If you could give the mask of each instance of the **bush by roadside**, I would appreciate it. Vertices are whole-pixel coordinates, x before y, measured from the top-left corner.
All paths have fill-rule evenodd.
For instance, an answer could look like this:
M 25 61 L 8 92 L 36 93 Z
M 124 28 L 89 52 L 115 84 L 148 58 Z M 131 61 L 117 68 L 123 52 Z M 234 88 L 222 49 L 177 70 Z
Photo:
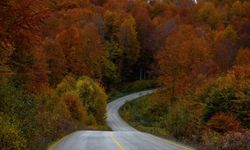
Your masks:
M 161 136 L 180 141 L 192 146 L 198 149 L 207 150 L 232 150 L 236 149 L 243 150 L 249 150 L 250 137 L 249 130 L 241 125 L 241 122 L 234 118 L 235 115 L 233 115 L 222 113 L 217 113 L 205 123 L 202 120 L 202 113 L 206 109 L 206 105 L 195 102 L 190 103 L 189 101 L 185 100 L 180 100 L 170 106 L 172 107 L 167 107 L 166 111 L 161 113 L 155 112 L 155 107 L 153 110 L 152 107 L 157 105 L 152 105 L 152 101 L 157 93 L 154 93 L 153 95 L 140 98 L 136 100 L 127 103 L 120 109 L 120 113 L 123 119 L 133 126 L 139 130 Z
M 105 112 L 107 97 L 102 86 L 93 80 L 87 77 L 82 77 L 77 80 L 71 77 L 67 77 L 59 84 L 56 90 L 48 89 L 42 93 L 32 94 L 28 93 L 21 87 L 15 86 L 10 80 L 1 83 L 0 90 L 0 95 L 1 99 L 0 104 L 0 147 L 4 150 L 31 150 L 35 149 L 39 150 L 46 149 L 48 145 L 59 138 L 76 130 L 87 129 L 104 129 L 109 130 L 105 125 L 104 118 L 105 120 Z

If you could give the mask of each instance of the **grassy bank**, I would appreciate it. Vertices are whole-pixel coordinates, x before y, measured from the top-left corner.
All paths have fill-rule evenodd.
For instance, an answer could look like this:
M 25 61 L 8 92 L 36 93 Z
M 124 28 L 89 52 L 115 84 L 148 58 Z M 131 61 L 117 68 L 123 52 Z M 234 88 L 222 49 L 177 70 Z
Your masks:
M 137 129 L 141 131 L 146 132 L 168 139 L 174 140 L 202 150 L 212 150 L 210 149 L 219 150 L 231 150 L 230 148 L 223 146 L 230 141 L 234 141 L 230 143 L 230 147 L 239 147 L 239 150 L 249 150 L 249 129 L 241 129 L 241 132 L 231 132 L 227 133 L 224 137 L 218 134 L 215 134 L 207 136 L 210 132 L 207 131 L 203 124 L 199 124 L 195 126 L 194 122 L 198 119 L 188 111 L 192 112 L 197 111 L 197 107 L 196 110 L 190 107 L 185 107 L 185 102 L 183 101 L 174 104 L 166 109 L 160 111 L 163 113 L 158 113 L 153 109 L 152 104 L 153 99 L 154 101 L 155 94 L 149 95 L 127 103 L 119 110 L 121 117 L 132 126 Z M 222 127 L 227 127 L 227 125 L 223 125 Z M 217 145 L 213 144 L 217 141 Z M 204 110 L 202 107 L 200 109 Z
M 161 127 L 161 123 L 160 120 L 161 118 L 153 116 L 150 113 L 149 96 L 144 96 L 146 97 L 137 98 L 139 99 L 126 103 L 119 111 L 119 112 L 122 118 L 131 125 L 137 129 L 141 131 L 142 131 L 154 134 L 159 136 L 171 138 L 164 128 Z

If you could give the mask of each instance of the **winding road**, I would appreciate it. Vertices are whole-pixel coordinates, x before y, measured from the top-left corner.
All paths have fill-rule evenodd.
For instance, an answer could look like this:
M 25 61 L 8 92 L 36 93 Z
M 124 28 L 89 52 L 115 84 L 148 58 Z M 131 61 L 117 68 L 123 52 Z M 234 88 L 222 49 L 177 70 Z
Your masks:
M 131 101 L 143 96 L 144 96 L 153 92 L 153 90 L 147 90 L 149 91 L 144 91 L 128 95 L 124 97 L 118 99 L 108 104 L 107 109 L 107 124 L 111 127 L 113 131 L 78 131 L 71 134 L 65 137 L 53 145 L 49 150 L 193 150 L 188 147 L 178 143 L 160 138 L 147 133 L 141 132 L 128 125 L 125 121 L 121 119 L 118 112 L 119 108 L 123 105 L 128 101 Z

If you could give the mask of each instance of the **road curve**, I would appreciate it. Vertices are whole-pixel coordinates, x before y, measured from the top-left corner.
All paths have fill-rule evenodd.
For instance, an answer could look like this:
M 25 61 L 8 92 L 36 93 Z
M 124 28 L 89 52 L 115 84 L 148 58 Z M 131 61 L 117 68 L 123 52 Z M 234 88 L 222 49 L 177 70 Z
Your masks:
M 49 150 L 191 150 L 191 148 L 182 145 L 175 142 L 169 141 L 152 135 L 147 133 L 141 132 L 128 125 L 119 115 L 118 111 L 120 107 L 126 103 L 127 101 L 131 101 L 138 98 L 153 92 L 153 90 L 144 91 L 132 94 L 126 96 L 118 99 L 108 104 L 107 109 L 107 124 L 111 127 L 113 131 L 78 131 L 71 134 L 62 139 L 49 148 Z

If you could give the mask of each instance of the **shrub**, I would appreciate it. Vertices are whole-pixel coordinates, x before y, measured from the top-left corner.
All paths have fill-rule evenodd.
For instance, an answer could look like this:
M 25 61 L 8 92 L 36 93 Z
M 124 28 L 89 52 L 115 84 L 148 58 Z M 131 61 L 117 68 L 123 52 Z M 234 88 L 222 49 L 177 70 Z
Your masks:
M 191 126 L 189 126 L 191 122 L 192 116 L 189 112 L 185 105 L 181 102 L 179 102 L 169 107 L 168 108 L 168 112 L 164 117 L 165 128 L 167 132 L 172 134 L 174 137 L 179 138 L 189 135 L 186 133 L 188 132 L 188 128 L 191 128 Z
M 159 118 L 155 117 L 157 116 L 152 116 L 152 112 L 151 114 L 149 110 L 148 110 L 150 106 L 149 105 L 149 97 L 147 96 L 139 98 L 137 100 L 126 103 L 119 111 L 122 116 L 124 120 L 141 124 L 142 125 L 148 127 L 153 125 L 153 121 Z
M 64 102 L 67 107 L 68 111 L 71 113 L 71 117 L 76 120 L 79 121 L 83 121 L 84 123 L 87 119 L 87 113 L 85 108 L 81 102 L 81 101 L 77 94 L 73 92 L 70 92 L 66 93 L 61 96 L 61 100 Z
M 103 89 L 99 84 L 88 78 L 84 77 L 78 80 L 77 85 L 75 79 L 71 77 L 66 77 L 57 87 L 56 91 L 52 90 L 35 95 L 28 92 L 8 81 L 2 81 L 0 87 L 0 98 L 1 96 L 0 105 L 0 149 L 6 150 L 39 149 L 46 149 L 51 141 L 55 141 L 56 139 L 77 129 L 82 129 L 88 125 L 93 125 L 94 127 L 97 125 L 96 120 L 100 123 L 104 123 L 105 115 L 106 101 L 107 97 Z M 90 112 L 88 115 L 84 105 L 87 104 L 95 104 L 87 106 L 91 106 Z
M 150 110 L 154 115 L 161 116 L 167 113 L 168 111 L 168 109 L 170 105 L 170 100 L 168 99 L 170 99 L 168 95 L 165 91 L 161 91 L 159 88 L 158 90 L 155 90 L 157 91 L 153 93 L 150 97 Z
M 93 127 L 97 126 L 97 123 L 95 117 L 93 115 L 89 115 L 88 119 L 86 123 L 88 126 L 95 126 Z
M 21 132 L 17 127 L 15 124 L 11 123 L 10 118 L 7 116 L 3 116 L 5 115 L 0 114 L 0 148 L 3 150 L 21 150 L 25 149 L 26 145 L 26 139 L 22 136 Z
M 204 144 L 202 148 L 199 149 L 210 150 L 250 150 L 250 134 L 245 132 L 229 132 L 224 135 L 222 135 L 212 130 L 206 130 L 203 134 L 202 139 Z
M 240 126 L 240 122 L 236 120 L 235 119 L 232 115 L 227 115 L 223 113 L 218 113 L 212 117 L 206 124 L 205 129 L 203 133 L 203 140 L 205 145 L 208 150 L 212 149 L 217 150 L 236 150 L 234 149 L 241 150 L 245 150 L 249 147 L 250 137 L 248 133 L 246 133 L 244 129 Z
M 247 99 L 243 100 L 239 100 L 233 101 L 232 107 L 231 108 L 235 114 L 236 118 L 240 121 L 241 121 L 242 125 L 243 126 L 247 128 L 250 128 L 250 99 Z
M 223 134 L 229 132 L 238 132 L 243 131 L 242 126 L 241 128 L 240 122 L 235 119 L 232 115 L 228 115 L 223 113 L 216 113 L 206 124 L 206 128 L 208 128 L 212 130 L 221 134 Z
M 101 124 L 105 122 L 106 104 L 107 100 L 107 96 L 105 93 L 104 89 L 96 82 L 90 78 L 86 77 L 82 77 L 77 81 L 76 86 L 76 90 L 81 99 L 82 102 L 84 106 L 85 106 L 88 113 L 90 115 L 92 114 L 95 118 L 97 122 L 97 123 L 101 123 Z
M 1 84 L 0 89 L 0 98 L 1 96 L 0 105 L 0 112 L 7 116 L 13 120 L 15 120 L 15 127 L 11 126 L 9 131 L 15 131 L 20 132 L 22 133 L 22 137 L 26 140 L 27 145 L 29 145 L 30 139 L 34 131 L 36 119 L 34 117 L 36 113 L 37 103 L 37 102 L 34 95 L 29 94 L 24 90 L 20 87 L 17 87 L 13 85 L 14 84 L 8 81 L 6 81 Z M 5 116 L 2 120 L 8 122 L 8 120 L 4 120 L 7 118 Z M 14 132 L 13 135 L 15 134 Z
M 70 76 L 66 76 L 62 81 L 62 82 L 57 85 L 56 90 L 59 95 L 60 95 L 66 92 L 74 91 L 75 89 L 76 80 L 72 77 Z
M 39 102 L 36 115 L 34 116 L 36 120 L 36 127 L 35 127 L 32 139 L 32 144 L 29 145 L 31 150 L 32 149 L 46 149 L 48 145 L 48 143 L 55 140 L 59 137 L 76 129 L 77 129 L 77 125 L 71 117 L 71 115 L 67 108 L 67 107 L 64 102 L 59 99 L 57 95 L 48 93 L 44 93 L 44 94 L 37 96 L 36 99 Z
M 206 106 L 203 112 L 202 116 L 202 120 L 203 122 L 207 122 L 214 115 L 219 112 L 228 113 L 233 113 L 235 116 L 237 120 L 241 121 L 243 126 L 246 127 L 250 127 L 249 121 L 250 119 L 250 114 L 249 110 L 250 106 L 250 96 L 249 92 L 250 88 L 248 84 L 249 72 L 247 71 L 237 71 L 237 69 L 234 69 L 234 70 L 228 73 L 227 76 L 221 77 L 218 78 L 213 81 L 205 86 L 205 87 L 201 92 L 198 97 L 199 101 L 203 102 Z
M 18 88 L 20 89 L 17 88 L 9 82 L 7 81 L 5 81 L 0 87 L 0 95 L 1 99 L 0 104 L 0 112 L 3 112 L 9 115 L 9 116 L 13 115 L 17 115 L 17 109 L 20 102 L 21 104 L 24 98 L 25 100 L 25 96 L 22 89 Z M 19 111 L 18 113 L 20 113 Z
M 230 109 L 232 104 L 232 100 L 236 100 L 233 89 L 231 88 L 225 88 L 223 89 L 213 89 L 209 94 L 207 98 L 209 102 L 208 103 L 204 111 L 203 116 L 203 121 L 205 122 L 209 120 L 212 116 L 219 112 L 223 112 L 226 113 L 230 112 Z
M 82 104 L 82 110 L 85 106 L 88 116 L 92 116 L 95 118 L 93 119 L 89 118 L 88 120 L 88 124 L 90 123 L 94 123 L 94 125 L 96 120 L 98 124 L 99 123 L 103 124 L 105 120 L 106 106 L 107 96 L 105 93 L 104 89 L 96 82 L 90 78 L 85 76 L 82 77 L 77 80 L 69 76 L 66 78 L 58 85 L 56 90 L 59 95 L 63 95 L 63 93 L 71 93 L 70 95 L 66 95 L 62 96 L 67 98 L 66 99 L 64 98 L 66 105 L 80 105 L 75 101 L 78 101 L 76 97 L 79 97 Z M 75 110 L 73 111 L 78 111 L 78 114 L 80 108 L 76 108 L 79 110 Z M 83 112 L 81 112 L 84 117 L 84 109 Z M 73 95 L 71 94 L 74 93 Z
M 235 92 L 236 92 L 232 84 L 232 80 L 229 78 L 223 77 L 219 77 L 210 83 L 206 85 L 204 89 L 201 92 L 201 94 L 199 94 L 198 99 L 204 103 L 207 104 L 202 115 L 202 121 L 205 122 L 209 120 L 212 116 L 219 112 L 222 112 L 227 113 L 231 112 L 232 101 L 237 99 Z
M 208 129 L 209 130 L 207 130 L 203 133 L 202 138 L 204 146 L 203 145 L 202 149 L 207 150 L 221 150 L 222 148 L 222 135 L 221 135 L 218 133 Z
M 250 150 L 250 134 L 248 133 L 232 132 L 227 133 L 224 137 L 223 135 L 222 142 L 222 150 Z

